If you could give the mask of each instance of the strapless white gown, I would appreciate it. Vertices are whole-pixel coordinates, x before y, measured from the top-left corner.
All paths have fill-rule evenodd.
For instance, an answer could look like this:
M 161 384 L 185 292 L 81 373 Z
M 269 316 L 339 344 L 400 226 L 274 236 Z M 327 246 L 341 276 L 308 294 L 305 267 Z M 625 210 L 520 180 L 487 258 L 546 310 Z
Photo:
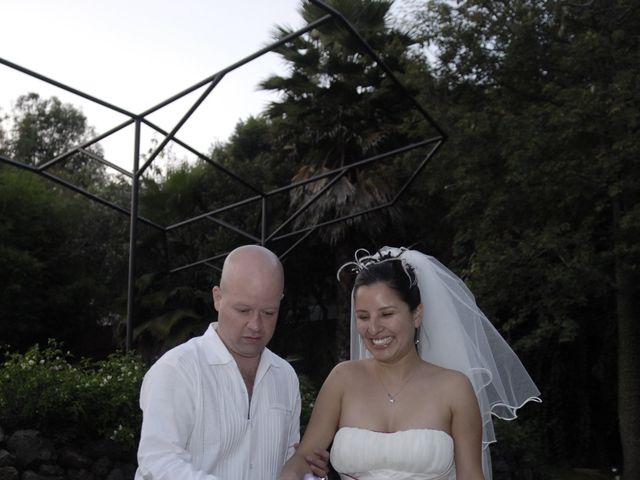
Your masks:
M 455 480 L 454 446 L 452 437 L 443 431 L 428 429 L 416 429 L 389 433 L 377 432 L 359 428 L 341 427 L 335 435 L 330 454 L 331 463 L 343 480 Z

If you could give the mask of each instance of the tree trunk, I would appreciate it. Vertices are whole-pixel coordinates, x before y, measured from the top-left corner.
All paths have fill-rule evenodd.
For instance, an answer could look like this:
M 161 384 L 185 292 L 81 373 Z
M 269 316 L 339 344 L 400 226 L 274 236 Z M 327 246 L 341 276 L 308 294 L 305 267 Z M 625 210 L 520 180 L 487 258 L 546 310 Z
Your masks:
M 623 479 L 640 479 L 640 322 L 638 293 L 638 276 L 628 269 L 623 260 L 619 257 L 616 262 L 616 277 L 617 291 L 616 295 L 618 334 L 618 414 L 623 456 Z

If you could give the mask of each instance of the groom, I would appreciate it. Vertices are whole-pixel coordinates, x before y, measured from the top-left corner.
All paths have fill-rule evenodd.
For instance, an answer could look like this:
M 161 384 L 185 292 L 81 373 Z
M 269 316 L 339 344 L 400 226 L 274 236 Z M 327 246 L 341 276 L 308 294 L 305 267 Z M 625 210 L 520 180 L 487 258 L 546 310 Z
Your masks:
M 233 250 L 225 260 L 219 285 L 213 288 L 214 306 L 218 313 L 218 322 L 210 325 L 202 336 L 194 338 L 164 354 L 145 375 L 140 396 L 140 404 L 143 414 L 136 480 L 237 480 L 276 479 L 284 463 L 293 453 L 299 438 L 299 419 L 301 404 L 297 375 L 289 364 L 266 348 L 274 332 L 284 288 L 284 275 L 282 265 L 275 254 L 261 246 L 247 245 Z M 315 456 L 307 459 L 314 473 L 322 478 L 328 469 L 328 452 L 316 452 Z

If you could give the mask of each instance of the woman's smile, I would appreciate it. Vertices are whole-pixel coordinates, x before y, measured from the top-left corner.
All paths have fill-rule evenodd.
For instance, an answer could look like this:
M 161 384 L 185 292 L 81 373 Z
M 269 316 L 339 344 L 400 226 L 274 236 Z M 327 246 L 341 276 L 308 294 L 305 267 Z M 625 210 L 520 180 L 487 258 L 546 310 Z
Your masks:
M 386 336 L 388 337 L 376 338 L 371 338 L 371 342 L 376 346 L 385 346 L 385 347 L 390 344 L 392 340 L 393 340 L 391 336 Z

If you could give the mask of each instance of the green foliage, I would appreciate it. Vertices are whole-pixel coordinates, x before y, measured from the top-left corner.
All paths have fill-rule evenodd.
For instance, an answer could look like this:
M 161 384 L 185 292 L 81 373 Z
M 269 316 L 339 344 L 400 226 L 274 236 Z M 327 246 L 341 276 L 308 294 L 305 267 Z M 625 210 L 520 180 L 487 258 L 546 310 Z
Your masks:
M 5 127 L 5 122 L 8 118 L 3 112 L 0 108 L 0 154 L 5 155 L 7 154 L 6 150 L 7 146 L 7 133 Z
M 529 411 L 525 418 L 520 418 L 516 421 L 510 422 L 494 418 L 494 427 L 498 441 L 490 446 L 492 458 L 493 478 L 499 480 L 515 478 L 522 479 L 535 479 L 544 480 L 548 478 L 542 471 L 543 464 L 539 460 L 544 457 L 544 443 L 539 412 L 535 411 Z M 536 410 L 535 406 L 529 405 L 524 408 Z
M 11 148 L 16 160 L 33 165 L 39 165 L 62 153 L 81 140 L 86 128 L 86 117 L 76 108 L 68 104 L 63 104 L 58 98 L 42 99 L 35 93 L 29 93 L 18 98 L 13 117 L 14 125 L 12 131 L 12 137 Z
M 114 275 L 125 262 L 121 248 L 111 249 L 118 244 L 117 225 L 99 209 L 77 198 L 55 190 L 42 179 L 30 173 L 3 167 L 0 171 L 0 338 L 20 349 L 55 336 L 77 351 L 87 352 L 93 346 L 93 353 L 110 346 L 111 332 L 98 325 L 109 306 L 113 308 L 113 292 L 118 292 L 121 282 L 114 282 Z M 108 231 L 114 237 L 105 239 Z
M 200 335 L 211 321 L 211 297 L 208 289 L 199 289 L 181 284 L 178 278 L 159 274 L 145 274 L 140 277 L 136 283 L 136 297 L 137 301 L 136 322 L 133 332 L 133 338 L 136 343 L 137 349 L 142 355 L 146 363 L 150 364 L 164 352 L 196 335 Z M 124 324 L 119 323 L 117 333 L 119 338 L 124 338 L 125 333 Z M 192 274 L 191 279 L 198 278 Z
M 73 105 L 62 103 L 56 96 L 44 100 L 36 93 L 29 93 L 19 97 L 11 116 L 11 129 L 5 143 L 8 148 L 8 155 L 15 160 L 29 165 L 40 166 L 48 162 L 94 136 L 93 129 L 89 126 L 83 113 Z M 85 187 L 102 185 L 104 181 L 104 166 L 78 154 L 74 154 L 70 158 L 62 162 L 62 166 L 54 168 L 55 173 Z M 102 150 L 97 144 L 88 148 L 93 154 L 102 155 Z
M 301 399 L 301 412 L 300 421 L 301 435 L 302 435 L 308 423 L 314 406 L 317 394 L 317 390 L 309 378 L 304 375 L 299 375 L 299 379 Z
M 406 131 L 400 128 L 413 107 L 340 22 L 328 22 L 315 30 L 280 47 L 277 52 L 291 67 L 289 76 L 271 76 L 260 84 L 263 89 L 277 91 L 281 99 L 270 104 L 265 113 L 272 122 L 276 145 L 286 160 L 296 166 L 293 182 L 303 181 L 407 144 Z M 304 213 L 293 222 L 295 227 L 314 225 L 336 218 L 345 217 L 389 202 L 393 195 L 392 183 L 384 173 L 374 169 L 354 169 L 331 185 L 329 176 L 291 191 L 290 212 L 305 206 Z M 398 30 L 387 28 L 386 21 L 391 4 L 387 1 L 336 1 L 328 2 L 345 15 L 395 72 L 402 74 L 412 39 Z M 333 245 L 345 240 L 350 233 L 378 233 L 390 219 L 387 215 L 394 210 L 388 208 L 382 216 L 370 215 L 352 218 L 341 224 L 323 228 L 320 232 L 326 242 Z M 305 1 L 299 10 L 306 21 L 314 21 L 327 13 Z M 274 36 L 280 38 L 292 32 L 289 28 L 277 27 Z M 329 190 L 306 208 L 306 204 L 325 188 Z
M 637 351 L 638 337 L 624 325 L 637 324 L 637 314 L 620 323 L 620 298 L 636 304 L 640 256 L 640 206 L 637 187 L 640 183 L 640 106 L 637 4 L 628 0 L 579 2 L 471 0 L 465 2 L 408 0 L 402 30 L 388 28 L 389 1 L 337 0 L 329 3 L 345 14 L 451 136 L 404 197 L 391 223 L 377 214 L 334 228 L 322 239 L 313 234 L 286 258 L 287 291 L 274 344 L 282 351 L 303 355 L 303 370 L 319 382 L 332 362 L 327 356 L 345 357 L 329 343 L 340 343 L 340 328 L 345 322 L 348 297 L 335 290 L 334 267 L 348 260 L 356 246 L 372 248 L 385 244 L 411 245 L 434 254 L 466 279 L 484 310 L 516 350 L 544 393 L 536 423 L 499 429 L 495 456 L 528 467 L 545 461 L 600 465 L 620 461 L 616 402 L 617 372 L 637 372 L 637 355 L 619 369 L 624 343 Z M 317 30 L 282 46 L 278 51 L 290 67 L 289 74 L 266 79 L 261 87 L 282 94 L 261 116 L 239 123 L 229 143 L 212 148 L 210 160 L 264 191 L 360 160 L 430 134 L 341 26 L 330 21 Z M 108 297 L 123 298 L 127 242 L 123 225 L 79 204 L 37 179 L 3 166 L 0 170 L 0 337 L 22 348 L 52 336 L 93 348 L 91 324 L 118 311 Z M 162 236 L 141 227 L 136 288 L 136 341 L 148 358 L 202 329 L 212 315 L 209 290 L 217 274 L 193 269 L 169 278 L 160 272 L 219 254 L 238 244 L 255 241 L 204 217 L 199 221 Z M 224 172 L 204 161 L 194 165 L 182 164 L 144 182 L 141 198 L 142 215 L 168 224 L 215 210 L 257 194 L 249 185 L 238 185 Z M 40 165 L 91 134 L 82 115 L 58 101 L 27 94 L 17 106 L 10 125 L 0 118 L 0 153 Z M 323 200 L 304 212 L 296 226 L 311 225 L 388 200 L 394 183 L 410 172 L 404 160 L 342 179 Z M 270 225 L 307 202 L 326 182 L 319 181 L 282 196 L 266 212 Z M 215 218 L 259 236 L 261 211 L 258 202 L 214 214 Z M 101 186 L 126 206 L 128 185 L 113 183 Z M 305 1 L 300 11 L 307 21 L 325 13 Z M 305 380 L 301 379 L 304 419 L 313 400 Z M 628 390 L 629 425 L 633 425 L 636 392 Z M 50 405 L 62 405 L 65 400 L 51 395 Z M 68 418 L 87 414 L 71 407 Z M 311 308 L 320 321 L 309 322 Z M 276 37 L 290 32 L 279 27 Z
M 76 351 L 100 355 L 111 348 L 111 331 L 105 327 L 107 317 L 117 308 L 114 300 L 121 295 L 126 262 L 126 234 L 127 220 L 34 174 L 2 164 L 0 171 L 0 338 L 21 350 L 55 336 Z M 32 93 L 20 97 L 10 116 L 0 119 L 0 153 L 15 161 L 40 166 L 90 137 L 92 131 L 80 110 L 53 97 L 46 99 Z M 103 167 L 75 154 L 47 171 L 92 191 L 103 191 L 111 198 L 126 204 L 121 185 L 114 179 L 108 186 Z M 99 145 L 87 148 L 94 154 L 101 154 Z
M 128 450 L 135 447 L 141 419 L 137 402 L 139 390 L 145 369 L 141 359 L 134 354 L 113 353 L 106 360 L 94 361 L 84 359 L 79 362 L 73 362 L 70 352 L 64 350 L 62 344 L 50 339 L 47 346 L 43 348 L 36 344 L 24 353 L 4 352 L 5 360 L 0 366 L 0 423 L 5 427 L 25 427 L 36 428 L 62 442 L 99 437 L 116 441 Z
M 616 414 L 616 401 L 607 393 L 621 388 L 620 398 L 638 399 L 637 355 L 615 347 L 615 331 L 635 349 L 639 339 L 637 326 L 637 315 L 625 313 L 621 305 L 634 302 L 638 288 L 623 289 L 622 277 L 638 270 L 638 186 L 640 179 L 638 120 L 639 90 L 628 82 L 640 72 L 637 31 L 640 27 L 637 6 L 629 1 L 570 3 L 553 0 L 508 2 L 480 0 L 457 2 L 435 1 L 414 3 L 415 24 L 425 45 L 425 60 L 430 62 L 439 85 L 440 109 L 434 116 L 444 121 L 451 138 L 432 166 L 429 194 L 445 201 L 442 210 L 452 234 L 450 244 L 451 266 L 466 278 L 481 306 L 523 358 L 544 394 L 539 428 L 545 433 L 541 458 L 596 466 L 617 461 Z M 638 415 L 629 411 L 629 445 L 637 445 Z M 614 370 L 617 358 L 622 376 L 596 374 L 604 367 Z M 609 438 L 610 451 L 602 448 L 603 435 Z M 639 454 L 631 452 L 629 470 Z
M 95 438 L 112 439 L 131 452 L 136 446 L 142 418 L 138 403 L 139 390 L 147 367 L 138 354 L 117 352 L 110 355 L 104 360 L 97 361 L 84 358 L 75 362 L 70 352 L 65 350 L 60 342 L 50 339 L 44 348 L 36 344 L 24 353 L 12 352 L 7 345 L 1 355 L 5 359 L 0 365 L 0 423 L 5 429 L 24 428 L 35 428 L 62 443 Z M 301 399 L 301 431 L 306 427 L 314 405 L 317 389 L 306 375 L 299 375 Z

